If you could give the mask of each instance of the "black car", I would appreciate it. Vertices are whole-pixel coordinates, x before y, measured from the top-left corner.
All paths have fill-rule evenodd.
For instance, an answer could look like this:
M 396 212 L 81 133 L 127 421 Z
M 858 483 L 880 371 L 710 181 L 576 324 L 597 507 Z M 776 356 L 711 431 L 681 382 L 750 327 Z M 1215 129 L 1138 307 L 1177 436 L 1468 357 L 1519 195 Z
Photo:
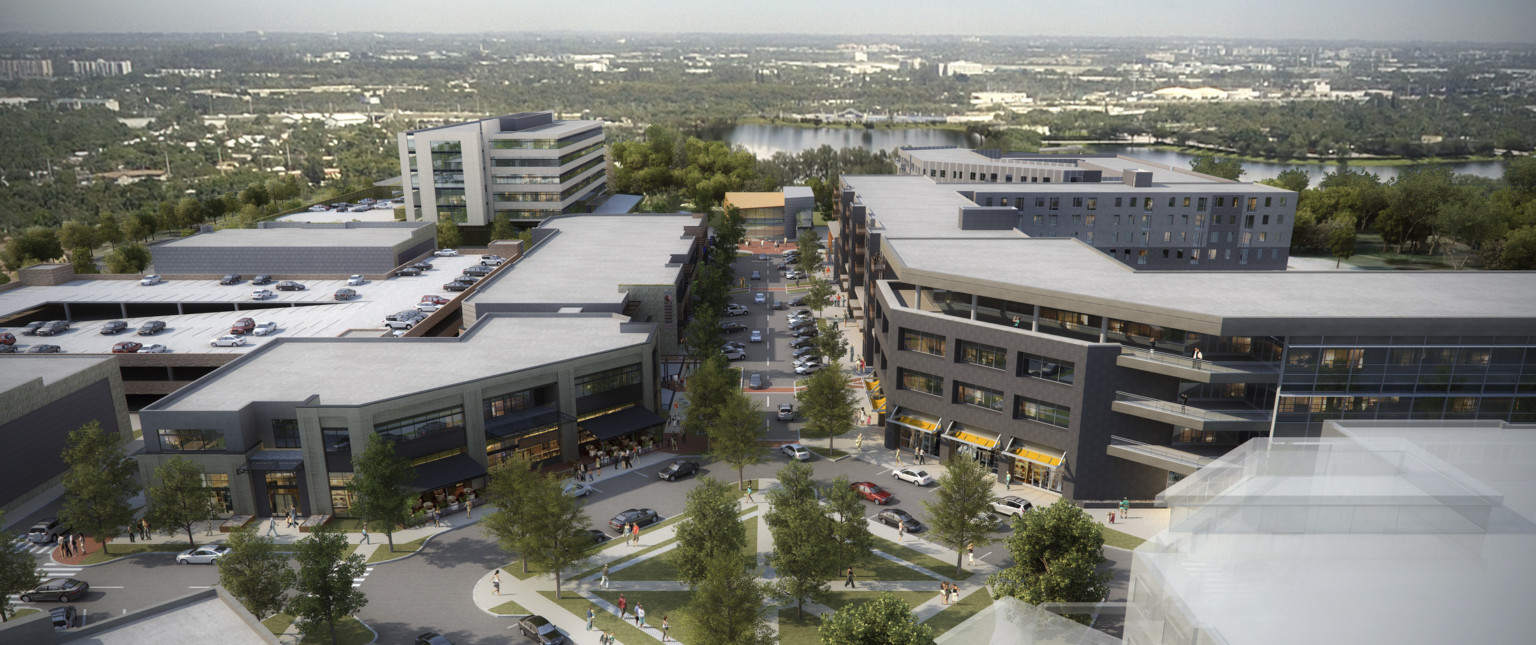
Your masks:
M 427 632 L 417 636 L 415 640 L 415 645 L 454 645 L 450 640 L 440 634 L 433 632 Z
M 793 349 L 800 349 L 815 346 L 816 342 L 814 338 L 806 337 L 799 337 L 789 344 Z
M 592 529 L 584 531 L 592 538 L 594 546 L 603 544 L 612 539 L 614 539 L 600 530 Z
M 28 348 L 27 353 L 34 353 L 32 354 L 45 353 L 52 354 L 61 352 L 60 346 L 48 344 L 40 344 L 38 345 L 34 345 Z
M 746 326 L 740 323 L 730 322 L 725 322 L 720 325 L 722 333 L 739 333 L 747 330 Z
M 128 327 L 127 322 L 120 320 L 112 320 L 104 324 L 100 331 L 101 335 L 113 335 L 125 331 Z
M 89 588 L 88 583 L 75 579 L 55 578 L 45 580 L 33 590 L 21 593 L 20 598 L 21 602 L 26 603 L 35 601 L 54 600 L 61 602 L 68 602 L 76 600 L 85 595 Z
M 798 307 L 806 305 L 807 299 L 803 296 L 792 299 L 789 301 L 788 305 Z
M 303 284 L 292 281 L 282 281 L 277 284 L 275 288 L 280 291 L 304 291 L 307 287 Z
M 33 335 L 42 336 L 52 336 L 70 329 L 70 323 L 66 321 L 49 321 L 36 329 Z
M 899 509 L 887 509 L 877 513 L 874 519 L 881 523 L 894 528 L 903 523 L 905 524 L 905 531 L 908 533 L 914 533 L 923 531 L 924 527 L 921 523 L 908 513 Z
M 675 481 L 684 477 L 698 473 L 699 465 L 697 462 L 685 460 L 679 460 L 671 463 L 659 473 L 659 477 L 666 481 Z
M 817 348 L 813 347 L 805 347 L 796 349 L 792 354 L 792 358 L 797 359 L 816 354 Z
M 811 319 L 803 319 L 789 324 L 789 329 L 790 331 L 798 334 L 804 330 L 813 330 L 817 328 L 817 324 L 815 320 Z
M 358 295 L 355 290 L 348 288 L 337 289 L 333 297 L 336 300 L 349 300 L 357 297 Z
M 494 268 L 482 265 L 475 265 L 464 268 L 462 272 L 463 275 L 476 276 L 485 276 L 494 271 Z
M 474 284 L 472 283 L 456 281 L 452 281 L 443 285 L 443 289 L 450 292 L 461 291 L 465 291 Z
M 414 263 L 412 267 L 425 271 L 432 270 L 433 266 L 431 262 L 425 261 Z
M 137 334 L 142 336 L 155 335 L 166 328 L 166 322 L 156 320 L 146 322 L 138 329 Z
M 24 326 L 20 332 L 24 335 L 36 335 L 38 330 L 43 326 L 47 324 L 47 321 L 33 321 Z
M 237 274 L 229 274 L 222 277 L 219 282 L 220 285 L 232 285 L 239 284 L 243 278 Z
M 544 645 L 558 645 L 566 642 L 564 635 L 549 621 L 541 616 L 533 615 L 519 620 L 517 624 L 520 632 L 531 641 Z
M 411 266 L 403 268 L 396 272 L 396 276 L 418 276 L 424 272 L 419 268 Z
M 19 351 L 16 345 L 10 344 L 0 344 L 0 354 L 15 353 Z
M 643 527 L 660 521 L 661 517 L 652 509 L 627 509 L 613 517 L 608 524 L 616 532 L 622 531 L 626 524 L 638 524 Z
M 77 612 L 73 606 L 66 606 L 55 608 L 50 610 L 52 622 L 55 629 L 69 629 L 75 626 Z
M 257 286 L 265 285 L 271 283 L 272 279 L 270 275 L 263 274 L 259 274 L 252 279 L 251 284 Z
M 815 326 L 793 330 L 797 337 L 798 338 L 815 338 L 819 336 L 819 331 Z

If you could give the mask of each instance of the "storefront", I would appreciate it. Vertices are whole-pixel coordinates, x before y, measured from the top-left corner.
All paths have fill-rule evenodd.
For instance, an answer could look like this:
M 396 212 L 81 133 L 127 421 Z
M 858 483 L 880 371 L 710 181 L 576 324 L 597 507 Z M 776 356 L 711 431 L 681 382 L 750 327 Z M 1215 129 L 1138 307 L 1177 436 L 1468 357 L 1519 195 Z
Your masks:
M 638 404 L 615 410 L 605 410 L 578 419 L 578 444 L 581 458 L 585 463 L 610 466 L 620 453 L 630 451 L 637 455 L 649 452 L 659 446 L 660 436 L 667 420 Z
M 261 516 L 272 516 L 288 514 L 290 510 L 297 516 L 303 516 L 309 512 L 308 495 L 302 450 L 261 450 L 254 454 L 236 471 L 237 475 L 249 475 L 256 503 L 255 514 Z
M 467 493 L 482 489 L 485 484 L 487 469 L 464 452 L 464 447 L 412 460 L 416 475 L 412 488 L 419 493 L 415 508 L 427 508 L 429 503 L 433 508 L 450 508 L 464 499 Z
M 997 472 L 997 452 L 1000 442 L 1000 436 L 995 433 L 961 425 L 957 422 L 951 422 L 945 435 L 955 453 L 974 460 L 990 472 Z
M 1066 453 L 1013 438 L 1005 454 L 1012 460 L 1011 469 L 1013 483 L 1020 483 L 1060 493 L 1062 484 L 1061 469 Z
M 488 469 L 494 470 L 511 460 L 521 458 L 538 465 L 561 458 L 560 431 L 562 423 L 575 420 L 551 405 L 527 410 L 522 410 L 489 418 L 485 421 L 487 461 Z
M 923 414 L 909 408 L 897 408 L 890 418 L 888 422 L 898 435 L 898 446 L 902 449 L 910 451 L 922 450 L 926 454 L 935 456 L 939 455 L 941 419 Z

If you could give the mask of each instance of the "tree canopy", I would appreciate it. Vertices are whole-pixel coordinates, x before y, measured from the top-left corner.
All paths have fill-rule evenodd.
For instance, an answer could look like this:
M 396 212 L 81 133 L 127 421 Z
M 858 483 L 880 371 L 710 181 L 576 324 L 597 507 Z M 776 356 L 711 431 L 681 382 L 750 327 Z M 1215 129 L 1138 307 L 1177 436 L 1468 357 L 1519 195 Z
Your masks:
M 63 476 L 64 499 L 61 518 L 67 525 L 92 537 L 106 551 L 107 540 L 121 533 L 135 518 L 134 508 L 128 500 L 142 490 L 138 482 L 136 462 L 125 453 L 121 436 L 105 432 L 99 422 L 92 421 L 69 434 L 63 456 L 68 467 Z
M 1110 573 L 1098 570 L 1105 561 L 1102 551 L 1104 541 L 1101 528 L 1086 512 L 1068 500 L 1061 499 L 1047 507 L 1022 514 L 1014 519 L 1012 534 L 1006 538 L 1006 545 L 1015 564 L 990 576 L 988 582 L 994 597 L 1012 596 L 1033 604 L 1049 602 L 1101 602 L 1108 592 Z M 1080 622 L 1086 623 L 1086 617 L 1073 616 Z
M 889 592 L 882 592 L 873 599 L 853 603 L 825 618 L 819 626 L 820 642 L 824 645 L 931 645 L 934 641 L 931 629 L 918 621 L 910 606 Z

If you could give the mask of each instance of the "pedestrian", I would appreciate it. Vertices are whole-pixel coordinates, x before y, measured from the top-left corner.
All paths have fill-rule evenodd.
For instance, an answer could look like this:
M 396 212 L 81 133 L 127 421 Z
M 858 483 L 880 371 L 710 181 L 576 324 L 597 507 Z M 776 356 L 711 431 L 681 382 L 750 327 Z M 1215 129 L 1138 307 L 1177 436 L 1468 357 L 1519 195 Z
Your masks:
M 609 581 L 609 564 L 605 563 L 602 572 L 600 580 L 600 587 L 606 589 L 610 588 Z
M 633 546 L 638 547 L 641 545 L 640 538 L 641 531 L 640 530 L 640 526 L 637 522 L 633 527 Z
M 287 523 L 286 528 L 293 528 L 295 525 L 295 507 L 291 506 L 287 509 L 286 521 Z
M 1108 514 L 1108 524 L 1115 524 L 1115 511 L 1111 510 Z
M 1182 393 L 1178 396 L 1181 402 L 1181 412 L 1185 411 L 1187 406 L 1187 401 L 1190 396 L 1186 393 Z
M 498 596 L 500 595 L 500 589 L 501 583 L 499 575 L 499 569 L 493 573 L 492 583 L 493 589 L 493 595 Z
M 971 566 L 975 566 L 974 543 L 968 543 L 967 548 L 969 563 Z
M 469 498 L 471 499 L 466 500 L 466 519 L 472 519 L 473 498 Z
M 359 544 L 371 544 L 371 540 L 369 535 L 367 531 L 366 525 L 364 525 L 361 530 L 361 539 Z
M 898 542 L 902 541 L 906 530 L 906 526 L 904 520 L 898 522 Z
M 749 502 L 756 503 L 752 495 L 753 491 L 752 487 L 749 485 L 746 490 L 746 496 Z
M 86 552 L 86 545 L 83 533 L 78 533 L 74 535 L 75 543 L 75 552 L 84 555 Z
M 619 617 L 622 622 L 627 612 L 627 601 L 624 595 L 621 592 L 617 605 L 619 609 Z
M 664 615 L 662 621 L 661 627 L 662 635 L 662 642 L 667 642 L 669 637 L 668 638 L 669 624 L 669 617 L 666 615 Z
M 1121 518 L 1127 517 L 1130 509 L 1130 504 L 1127 497 L 1122 500 L 1120 507 L 1120 512 L 1119 514 Z
M 1012 319 L 1013 326 L 1018 329 L 1021 325 L 1021 318 L 1018 316 L 1013 316 Z
M 940 590 L 941 594 L 941 605 L 948 605 L 948 581 L 941 581 L 941 586 Z
M 898 447 L 895 451 L 897 461 L 899 466 L 904 466 L 901 456 L 901 451 Z
M 850 587 L 857 588 L 854 580 L 855 574 L 854 569 L 851 565 L 847 570 L 846 575 L 845 588 Z
M 440 516 L 440 510 L 434 507 L 432 510 L 432 518 L 434 523 L 434 527 L 441 527 Z
M 917 461 L 919 465 L 926 465 L 926 453 L 920 446 L 917 450 Z
M 60 541 L 63 555 L 66 558 L 70 558 L 74 556 L 71 548 L 71 541 L 66 535 L 66 538 Z
M 636 615 L 635 622 L 637 627 L 645 627 L 645 612 L 642 605 L 637 603 L 635 614 Z
M 1193 351 L 1193 359 L 1194 359 L 1196 368 L 1198 369 L 1203 358 L 1203 354 L 1199 348 L 1195 348 Z
M 605 631 L 603 635 L 600 639 L 600 645 L 614 645 L 615 641 L 615 636 L 612 631 Z
M 595 612 L 593 608 L 589 606 L 587 615 L 586 628 L 587 631 L 592 631 L 595 619 Z
M 1005 474 L 1005 490 L 1011 491 L 1011 482 L 1012 478 L 1011 471 Z
M 1155 354 L 1157 347 L 1157 342 L 1155 339 L 1151 339 L 1149 345 L 1149 351 L 1151 354 Z
M 141 531 L 141 539 L 148 541 L 150 538 L 150 531 L 149 524 L 146 517 L 141 519 L 140 523 Z
M 133 527 L 130 527 L 127 534 L 131 544 L 136 541 L 136 533 Z
M 601 477 L 602 464 L 600 460 L 595 463 L 596 468 L 595 469 L 595 477 Z

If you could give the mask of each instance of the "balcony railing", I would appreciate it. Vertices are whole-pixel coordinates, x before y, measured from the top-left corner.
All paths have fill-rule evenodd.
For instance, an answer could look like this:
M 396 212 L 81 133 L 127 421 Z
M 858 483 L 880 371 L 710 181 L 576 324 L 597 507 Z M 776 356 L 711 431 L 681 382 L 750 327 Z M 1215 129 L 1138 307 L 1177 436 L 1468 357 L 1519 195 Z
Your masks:
M 1121 355 L 1215 375 L 1239 377 L 1262 377 L 1272 380 L 1279 377 L 1280 367 L 1278 363 L 1255 361 L 1214 361 L 1203 359 L 1196 359 L 1181 355 L 1167 352 L 1155 352 L 1145 348 L 1129 346 L 1122 346 Z
M 1123 392 L 1116 391 L 1115 401 L 1158 412 L 1211 422 L 1268 422 L 1271 414 L 1267 411 L 1233 409 L 1223 410 L 1214 410 Z
M 1110 445 L 1158 459 L 1181 464 L 1191 469 L 1198 469 L 1214 461 L 1213 458 L 1203 456 L 1169 447 L 1146 443 L 1118 436 L 1112 435 L 1110 439 Z

